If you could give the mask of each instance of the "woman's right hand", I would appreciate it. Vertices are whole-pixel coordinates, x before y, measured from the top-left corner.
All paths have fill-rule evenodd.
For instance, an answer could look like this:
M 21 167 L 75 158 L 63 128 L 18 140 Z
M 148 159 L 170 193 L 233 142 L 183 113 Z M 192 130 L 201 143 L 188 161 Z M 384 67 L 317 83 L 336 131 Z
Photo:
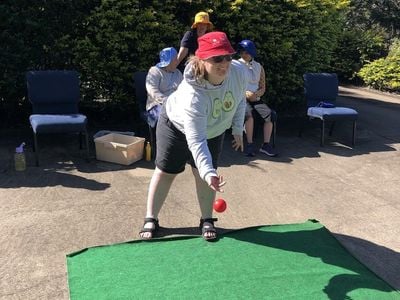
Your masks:
M 209 187 L 213 190 L 217 192 L 224 192 L 224 191 L 221 187 L 225 185 L 227 183 L 223 180 L 223 176 L 219 175 L 221 176 L 211 176 L 208 178 L 207 179 L 207 183 Z

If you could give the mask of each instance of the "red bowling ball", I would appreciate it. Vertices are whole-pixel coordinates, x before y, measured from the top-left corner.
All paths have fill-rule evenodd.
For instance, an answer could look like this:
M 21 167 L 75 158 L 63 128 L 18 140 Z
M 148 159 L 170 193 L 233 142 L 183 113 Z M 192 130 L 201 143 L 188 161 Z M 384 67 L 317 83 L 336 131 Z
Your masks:
M 226 201 L 224 199 L 220 198 L 216 200 L 215 199 L 213 206 L 214 210 L 219 213 L 221 213 L 225 211 L 227 207 Z

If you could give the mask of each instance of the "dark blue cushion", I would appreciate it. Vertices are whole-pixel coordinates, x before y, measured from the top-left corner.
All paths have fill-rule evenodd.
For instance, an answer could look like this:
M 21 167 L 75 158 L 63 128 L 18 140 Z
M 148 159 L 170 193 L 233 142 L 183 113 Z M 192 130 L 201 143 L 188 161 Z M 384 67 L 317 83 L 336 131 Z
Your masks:
M 85 131 L 86 126 L 87 122 L 87 116 L 80 114 L 63 115 L 45 114 L 32 114 L 29 118 L 32 128 L 35 133 L 48 133 L 71 132 L 78 132 Z
M 309 109 L 308 107 L 307 115 L 314 118 L 317 118 L 325 120 L 342 120 L 340 119 L 349 120 L 357 120 L 358 116 L 358 114 L 356 110 L 350 108 L 344 107 L 325 108 L 323 107 L 310 107 Z

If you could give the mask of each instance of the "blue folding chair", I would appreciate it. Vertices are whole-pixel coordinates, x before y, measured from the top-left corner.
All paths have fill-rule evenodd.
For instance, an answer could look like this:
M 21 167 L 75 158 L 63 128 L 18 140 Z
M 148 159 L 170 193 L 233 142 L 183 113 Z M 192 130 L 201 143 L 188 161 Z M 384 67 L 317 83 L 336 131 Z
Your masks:
M 352 145 L 355 146 L 356 125 L 358 116 L 358 112 L 352 108 L 344 107 L 336 107 L 336 101 L 338 94 L 338 79 L 336 74 L 332 73 L 307 73 L 303 75 L 304 83 L 304 90 L 307 107 L 307 115 L 309 119 L 319 119 L 321 122 L 321 134 L 320 145 L 324 147 L 325 131 L 325 126 L 326 122 L 331 122 L 331 127 L 329 133 L 330 137 L 332 135 L 334 126 L 336 121 L 349 121 L 353 122 L 353 126 Z M 299 136 L 301 136 L 303 126 L 301 126 Z
M 82 149 L 82 133 L 85 135 L 87 160 L 89 157 L 89 145 L 87 127 L 87 117 L 78 112 L 78 103 L 80 99 L 80 87 L 79 76 L 76 71 L 55 71 L 30 71 L 26 73 L 28 98 L 32 105 L 32 114 L 29 118 L 31 126 L 33 131 L 36 166 L 39 166 L 39 161 L 38 134 L 63 133 L 79 133 L 79 137 L 80 149 Z
M 146 71 L 138 71 L 133 74 L 133 79 L 134 83 L 136 100 L 139 108 L 140 117 L 144 122 L 148 128 L 149 132 L 149 139 L 151 147 L 151 155 L 154 160 L 156 153 L 156 128 L 149 125 L 147 119 L 147 113 L 146 109 L 147 97 L 146 83 L 146 79 L 148 72 Z

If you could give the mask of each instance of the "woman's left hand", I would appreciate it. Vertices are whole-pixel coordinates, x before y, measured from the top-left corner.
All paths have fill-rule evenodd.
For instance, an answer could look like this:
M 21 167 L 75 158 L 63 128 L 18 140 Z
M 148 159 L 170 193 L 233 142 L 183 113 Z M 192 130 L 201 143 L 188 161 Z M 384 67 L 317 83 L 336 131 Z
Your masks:
M 232 142 L 232 146 L 236 152 L 239 148 L 242 153 L 244 149 L 243 142 L 243 136 L 241 135 L 233 135 L 234 139 Z

